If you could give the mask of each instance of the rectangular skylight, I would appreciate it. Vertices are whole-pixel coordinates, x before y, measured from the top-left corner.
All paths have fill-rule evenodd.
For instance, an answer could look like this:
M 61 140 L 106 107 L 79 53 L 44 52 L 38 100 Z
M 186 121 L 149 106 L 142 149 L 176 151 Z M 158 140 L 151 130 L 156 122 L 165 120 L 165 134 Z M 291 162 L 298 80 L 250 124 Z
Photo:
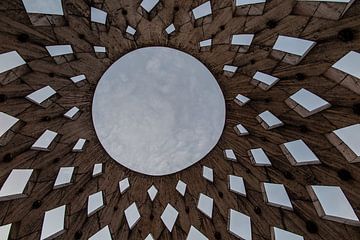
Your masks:
M 94 46 L 94 52 L 97 53 L 106 53 L 106 48 L 102 46 Z
M 104 227 L 89 238 L 88 240 L 112 240 L 111 233 L 108 225 L 107 225 Z
M 89 216 L 93 215 L 95 213 L 104 207 L 103 192 L 101 191 L 94 193 L 88 196 L 87 214 Z
M 0 190 L 0 201 L 3 201 L 26 197 L 25 190 L 26 187 L 28 183 L 33 172 L 33 169 L 13 169 L 5 181 L 3 185 Z
M 174 24 L 171 24 L 164 30 L 168 33 L 166 34 L 170 34 L 174 32 L 175 31 L 175 27 Z
M 59 171 L 53 187 L 55 189 L 70 185 L 72 183 L 72 179 L 75 167 L 61 167 Z
M 77 83 L 86 79 L 86 76 L 82 74 L 82 75 L 75 76 L 70 78 L 73 83 Z
M 251 100 L 247 97 L 241 94 L 238 94 L 235 98 L 234 100 L 238 105 L 243 106 Z
M 236 2 L 236 6 L 252 5 L 253 4 L 265 3 L 267 1 L 265 0 L 233 0 Z
M 273 47 L 274 50 L 282 51 L 283 52 L 288 53 L 302 57 L 304 56 L 315 46 L 316 42 L 299 38 L 285 36 L 279 35 Z
M 26 64 L 26 63 L 20 55 L 15 51 L 10 51 L 12 52 L 8 52 L 0 54 L 0 74 L 15 68 L 20 66 Z
M 194 16 L 195 19 L 199 19 L 212 14 L 211 3 L 211 1 L 208 1 L 204 3 L 193 9 L 192 12 Z
M 79 138 L 72 150 L 74 152 L 82 152 L 83 150 L 83 148 L 86 142 L 86 139 L 80 138 Z
M 56 94 L 56 91 L 52 88 L 50 86 L 46 86 L 26 96 L 26 100 L 27 99 L 32 102 L 36 104 L 40 105 L 46 100 Z
M 72 45 L 54 45 L 50 46 L 46 46 L 46 48 L 50 55 L 51 56 L 53 57 L 60 56 L 68 54 L 73 54 L 73 50 L 71 46 Z
M 351 51 L 348 53 L 333 65 L 332 66 L 332 67 L 345 73 L 360 79 L 360 66 L 359 68 L 360 62 L 360 53 L 353 51 Z
M 356 215 L 354 210 L 343 192 L 340 187 L 336 186 L 325 186 L 313 185 L 308 188 L 311 197 L 314 202 L 317 211 L 319 215 L 325 219 L 353 225 L 360 226 L 359 218 Z
M 213 199 L 202 193 L 200 193 L 197 207 L 201 212 L 211 219 L 212 218 L 213 206 Z
M 283 184 L 267 183 L 262 183 L 262 187 L 264 195 L 265 201 L 268 204 L 272 206 L 279 207 L 284 209 L 291 210 L 293 209 L 292 204 L 289 198 L 285 188 Z
M 150 13 L 153 8 L 159 3 L 159 0 L 143 0 L 140 5 L 143 9 L 149 13 Z
M 303 88 L 298 91 L 289 97 L 289 98 L 298 104 L 311 114 L 313 114 L 325 109 L 329 108 L 331 106 L 328 102 L 311 92 Z
M 356 156 L 358 159 L 360 156 L 360 124 L 355 124 L 350 126 L 349 126 L 333 131 L 333 132 L 343 143 L 347 145 L 347 146 Z
M 62 0 L 22 0 L 23 3 L 25 7 L 26 12 L 29 13 L 33 13 L 51 15 L 64 15 L 62 4 Z
M 128 208 L 124 210 L 124 213 L 130 230 L 137 224 L 141 217 L 136 204 L 134 201 Z
M 246 191 L 244 182 L 243 178 L 238 176 L 232 175 L 228 175 L 229 190 L 232 192 L 233 192 L 242 196 L 246 197 Z
M 234 128 L 235 132 L 240 136 L 244 136 L 249 134 L 248 130 L 241 124 L 237 124 Z
M 191 225 L 190 229 L 187 236 L 186 240 L 208 240 L 208 238 L 202 233 L 193 226 Z
M 237 160 L 234 152 L 232 149 L 225 149 L 224 152 L 224 156 L 226 160 L 235 161 Z
M 293 233 L 276 227 L 273 227 L 271 228 L 272 240 L 303 240 L 305 239 L 301 236 Z
M 55 208 L 45 212 L 42 228 L 40 240 L 51 239 L 56 237 L 59 236 L 65 232 L 65 221 L 66 205 L 62 205 L 62 206 Z
M 235 210 L 231 209 L 229 210 L 228 227 L 228 231 L 235 236 L 240 239 L 245 240 L 251 240 L 252 238 L 251 221 L 250 217 Z
M 320 162 L 318 158 L 312 151 L 305 143 L 303 140 L 297 140 L 285 143 L 280 146 L 287 158 L 290 162 L 291 164 L 296 166 L 312 164 L 320 164 Z
M 135 35 L 136 31 L 136 29 L 135 29 L 129 25 L 128 25 L 126 29 L 126 33 L 130 34 L 131 35 Z
M 204 40 L 199 43 L 200 47 L 208 47 L 212 45 L 212 39 L 206 39 L 208 40 Z
M 257 71 L 253 77 L 253 79 L 267 86 L 264 86 L 264 91 L 266 88 L 266 90 L 270 88 L 274 85 L 279 81 L 279 78 L 271 76 L 271 75 L 258 71 Z
M 95 177 L 101 175 L 103 170 L 103 164 L 101 163 L 96 163 L 98 164 L 94 164 L 92 175 L 92 177 Z
M 184 181 L 179 180 L 176 186 L 176 189 L 183 197 L 185 194 L 187 186 L 186 183 L 182 182 Z
M 205 166 L 203 166 L 203 177 L 207 180 L 211 182 L 213 182 L 213 169 Z
M 264 111 L 256 117 L 257 119 L 265 129 L 270 130 L 284 125 L 282 121 L 269 111 Z
M 94 22 L 102 24 L 106 24 L 107 14 L 108 13 L 104 11 L 93 7 L 91 7 L 91 21 Z
M 169 232 L 172 232 L 172 230 L 178 216 L 178 212 L 172 205 L 168 203 L 161 216 L 161 219 L 162 221 L 165 225 Z
M 10 239 L 9 236 L 10 236 L 10 232 L 12 224 L 8 224 L 0 226 L 0 240 L 6 240 Z
M 224 71 L 234 73 L 237 71 L 238 67 L 230 65 L 224 65 L 223 70 Z
M 129 180 L 128 178 L 124 178 L 126 179 L 122 179 L 119 183 L 119 187 L 121 195 L 122 194 L 126 192 L 130 186 Z
M 257 149 L 252 149 L 248 151 L 248 153 L 252 163 L 257 166 L 271 166 L 271 163 L 269 159 L 265 153 L 262 148 L 255 148 Z
M 231 42 L 232 45 L 245 46 L 250 46 L 253 40 L 254 36 L 254 34 L 235 34 L 237 35 L 232 35 Z
M 19 119 L 5 113 L 4 112 L 0 112 L 0 137 L 1 137 L 15 125 L 19 120 Z
M 58 134 L 58 133 L 55 132 L 50 130 L 45 130 L 45 131 L 36 141 L 31 147 L 31 149 L 35 150 L 44 151 L 48 151 L 50 150 L 50 146 Z
M 79 108 L 76 107 L 72 107 L 71 109 L 67 111 L 64 115 L 65 117 L 71 119 L 72 121 L 80 110 L 79 109 Z

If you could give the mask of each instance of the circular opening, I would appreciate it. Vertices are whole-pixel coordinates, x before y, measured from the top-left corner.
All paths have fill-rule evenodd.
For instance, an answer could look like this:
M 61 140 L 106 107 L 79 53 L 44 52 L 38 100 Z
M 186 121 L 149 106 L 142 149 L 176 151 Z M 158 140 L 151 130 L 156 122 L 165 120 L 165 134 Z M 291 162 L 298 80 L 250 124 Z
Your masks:
M 203 158 L 217 143 L 223 131 L 225 120 L 225 103 L 223 94 L 216 80 L 209 70 L 198 60 L 190 55 L 175 49 L 164 47 L 148 47 L 135 50 L 123 56 L 110 66 L 102 76 L 96 88 L 93 100 L 92 114 L 95 130 L 100 142 L 109 155 L 120 164 L 134 171 L 149 175 L 161 176 L 177 172 L 190 166 Z

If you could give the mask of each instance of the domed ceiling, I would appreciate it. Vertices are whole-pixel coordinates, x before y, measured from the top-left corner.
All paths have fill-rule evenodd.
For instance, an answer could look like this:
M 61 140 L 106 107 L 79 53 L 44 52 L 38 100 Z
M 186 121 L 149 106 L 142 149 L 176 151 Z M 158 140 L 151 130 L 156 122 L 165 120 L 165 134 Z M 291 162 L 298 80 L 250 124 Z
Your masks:
M 360 40 L 360 2 L 355 0 L 198 0 L 194 1 L 178 0 L 1 0 L 0 8 L 0 239 L 148 239 L 192 239 L 299 240 L 303 239 L 360 240 Z M 129 65 L 117 65 L 136 52 L 139 56 Z M 97 96 L 103 84 L 107 90 Z

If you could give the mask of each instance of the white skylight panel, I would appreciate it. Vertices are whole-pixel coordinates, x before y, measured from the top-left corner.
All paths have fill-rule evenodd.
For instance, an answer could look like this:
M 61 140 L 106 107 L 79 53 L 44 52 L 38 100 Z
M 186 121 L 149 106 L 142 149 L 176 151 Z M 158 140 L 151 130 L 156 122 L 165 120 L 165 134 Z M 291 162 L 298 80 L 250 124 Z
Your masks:
M 360 79 L 360 53 L 353 51 L 351 51 L 348 53 L 333 65 L 332 67 L 345 73 L 353 76 Z
M 211 182 L 213 182 L 213 169 L 205 166 L 203 166 L 203 177 L 207 180 Z
M 0 74 L 20 66 L 26 64 L 26 63 L 23 59 L 17 52 L 18 51 L 10 51 L 12 52 L 8 52 L 0 54 Z
M 136 31 L 136 29 L 135 29 L 129 25 L 128 25 L 126 29 L 126 33 L 130 34 L 131 35 L 135 35 Z
M 89 238 L 88 240 L 112 240 L 111 233 L 108 225 L 107 225 L 104 227 Z
M 300 165 L 315 164 L 319 164 L 320 162 L 318 158 L 312 151 L 305 143 L 303 140 L 297 140 L 285 143 L 281 146 L 281 148 L 292 165 L 298 166 Z
M 236 6 L 241 6 L 255 4 L 261 3 L 265 3 L 267 1 L 265 0 L 235 0 L 236 4 Z
M 176 190 L 183 196 L 185 196 L 186 188 L 187 188 L 187 184 L 180 180 L 179 180 L 176 186 Z
M 82 152 L 83 150 L 83 148 L 86 142 L 86 139 L 80 138 L 79 138 L 72 150 L 74 152 Z
M 208 238 L 202 233 L 193 226 L 191 225 L 188 235 L 186 239 L 187 240 L 208 240 Z
M 91 21 L 94 22 L 102 24 L 106 24 L 107 14 L 108 13 L 104 11 L 93 7 L 91 7 Z
M 308 188 L 312 199 L 314 202 L 315 207 L 319 215 L 325 219 L 326 219 L 343 223 L 360 226 L 359 218 L 356 215 L 353 209 L 348 200 L 343 192 L 340 187 L 336 186 L 323 186 L 313 185 Z
M 224 152 L 224 156 L 226 160 L 235 161 L 237 160 L 234 152 L 232 149 L 225 149 Z
M 250 46 L 253 40 L 254 36 L 254 34 L 235 34 L 237 35 L 232 35 L 231 44 L 234 45 L 246 46 Z
M 66 205 L 62 205 L 62 206 L 55 208 L 45 212 L 42 228 L 40 240 L 49 239 L 55 238 L 55 237 L 59 236 L 65 232 L 65 221 Z
M 326 101 L 318 96 L 307 90 L 303 88 L 302 88 L 294 94 L 290 96 L 290 98 L 305 109 L 310 112 L 317 111 L 317 112 L 327 108 L 331 105 Z
M 103 192 L 101 191 L 94 193 L 88 196 L 87 214 L 89 216 L 93 215 L 95 213 L 104 207 Z
M 241 94 L 238 94 L 235 98 L 234 100 L 238 105 L 243 106 L 251 100 L 247 97 Z
M 285 36 L 279 35 L 273 47 L 274 50 L 276 50 L 288 53 L 302 57 L 304 56 L 315 46 L 316 42 L 299 38 Z
M 243 240 L 251 240 L 252 238 L 251 224 L 251 220 L 250 217 L 235 210 L 231 209 L 229 211 L 228 227 L 228 231 L 235 236 Z
M 204 3 L 193 9 L 192 12 L 194 16 L 195 19 L 199 19 L 212 14 L 211 3 L 211 1 L 208 1 Z
M 134 202 L 124 211 L 127 222 L 130 229 L 131 230 L 137 224 L 141 217 L 137 207 L 136 203 Z
M 253 149 L 249 150 L 249 154 L 250 158 L 254 165 L 259 166 L 271 166 L 271 163 L 269 159 L 262 148 L 255 148 L 257 149 Z
M 150 232 L 144 240 L 154 240 L 154 238 Z
M 40 105 L 46 100 L 56 94 L 56 91 L 52 88 L 50 86 L 46 86 L 26 96 L 26 100 L 27 99 L 32 102 L 36 104 Z
M 213 199 L 202 193 L 200 193 L 197 207 L 201 212 L 211 219 L 212 218 L 213 206 Z
M 276 227 L 272 227 L 271 230 L 272 240 L 303 240 L 305 239 L 301 236 L 293 233 Z
M 101 175 L 103 170 L 103 164 L 101 163 L 96 163 L 98 164 L 94 164 L 92 175 L 92 177 L 95 177 Z
M 119 182 L 119 187 L 121 195 L 122 194 L 126 192 L 130 186 L 129 180 L 130 179 L 126 178 L 124 179 Z
M 4 201 L 9 200 L 25 197 L 27 196 L 25 192 L 26 187 L 28 183 L 33 172 L 33 169 L 13 169 L 5 181 L 3 185 L 0 190 L 0 201 Z
M 253 77 L 253 79 L 263 84 L 265 84 L 267 88 L 271 88 L 274 85 L 279 81 L 279 78 L 271 76 L 271 75 L 258 71 L 257 71 Z
M 155 197 L 157 196 L 158 190 L 153 184 L 147 191 L 148 194 L 151 201 L 154 201 Z
M 10 235 L 10 232 L 12 224 L 8 224 L 0 226 L 0 240 L 8 240 Z
M 45 131 L 36 141 L 31 147 L 31 149 L 35 150 L 44 151 L 48 151 L 50 150 L 50 146 L 58 134 L 58 133 L 55 132 L 50 130 L 45 130 Z
M 76 84 L 77 83 L 82 81 L 86 79 L 86 77 L 83 73 L 82 75 L 78 75 L 70 78 L 72 82 Z
M 204 40 L 199 43 L 200 47 L 208 47 L 212 45 L 212 39 L 206 39 L 208 40 Z
M 61 167 L 59 171 L 56 179 L 54 185 L 54 189 L 60 188 L 71 184 L 72 183 L 72 179 L 75 167 Z
M 97 53 L 106 53 L 106 48 L 102 46 L 94 46 L 94 52 Z
M 46 46 L 46 48 L 50 55 L 51 56 L 53 57 L 60 56 L 68 54 L 73 54 L 73 50 L 71 46 L 72 45 L 54 45 L 50 46 Z
M 264 128 L 268 130 L 276 128 L 284 125 L 282 121 L 269 111 L 267 110 L 258 115 L 257 118 L 260 123 L 265 123 L 265 125 L 263 125 Z
M 291 210 L 293 209 L 292 204 L 289 198 L 284 185 L 283 184 L 267 183 L 262 183 L 262 186 L 266 203 L 272 206 L 279 207 L 284 209 Z
M 167 33 L 168 34 L 170 34 L 174 32 L 175 31 L 175 27 L 173 23 L 169 25 L 165 30 Z
M 238 67 L 230 65 L 224 65 L 223 70 L 224 71 L 234 73 L 237 71 Z
M 149 13 L 150 13 L 153 8 L 159 3 L 159 0 L 143 0 L 140 5 L 143 9 Z
M 75 107 L 73 107 L 64 114 L 64 117 L 68 118 L 72 120 L 73 120 L 76 114 L 80 111 L 79 108 L 78 108 L 74 106 Z
M 19 120 L 19 119 L 9 115 L 3 112 L 0 112 L 0 137 L 1 137 L 15 125 Z
M 240 136 L 244 136 L 249 134 L 248 130 L 241 124 L 237 124 L 234 128 L 235 132 Z
M 167 229 L 171 232 L 172 232 L 173 227 L 176 221 L 178 216 L 178 212 L 172 205 L 168 203 L 161 216 L 161 219 L 165 225 Z
M 232 175 L 228 175 L 229 190 L 232 192 L 233 192 L 242 196 L 246 197 L 246 191 L 244 182 L 243 178 L 238 176 Z
M 349 126 L 333 131 L 333 132 L 342 142 L 346 144 L 349 149 L 356 155 L 356 159 L 360 157 L 360 124 L 355 124 L 350 126 Z
M 22 0 L 23 3 L 25 7 L 26 12 L 29 13 L 33 13 L 51 15 L 64 15 L 62 4 L 62 0 Z

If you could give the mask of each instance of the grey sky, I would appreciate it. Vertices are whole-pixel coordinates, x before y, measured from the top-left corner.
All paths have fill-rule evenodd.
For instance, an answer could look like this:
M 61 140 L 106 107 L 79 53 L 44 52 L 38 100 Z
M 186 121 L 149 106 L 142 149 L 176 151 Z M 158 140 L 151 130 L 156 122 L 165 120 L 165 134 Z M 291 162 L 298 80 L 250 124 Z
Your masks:
M 152 47 L 135 50 L 124 56 L 114 63 L 104 74 L 99 82 L 94 95 L 92 114 L 96 132 L 102 145 L 112 158 L 121 164 L 135 171 L 150 175 L 165 175 L 179 171 L 195 163 L 207 154 L 216 144 L 223 130 L 225 119 L 225 104 L 223 95 L 214 77 L 203 64 L 191 56 L 177 50 L 163 47 Z

